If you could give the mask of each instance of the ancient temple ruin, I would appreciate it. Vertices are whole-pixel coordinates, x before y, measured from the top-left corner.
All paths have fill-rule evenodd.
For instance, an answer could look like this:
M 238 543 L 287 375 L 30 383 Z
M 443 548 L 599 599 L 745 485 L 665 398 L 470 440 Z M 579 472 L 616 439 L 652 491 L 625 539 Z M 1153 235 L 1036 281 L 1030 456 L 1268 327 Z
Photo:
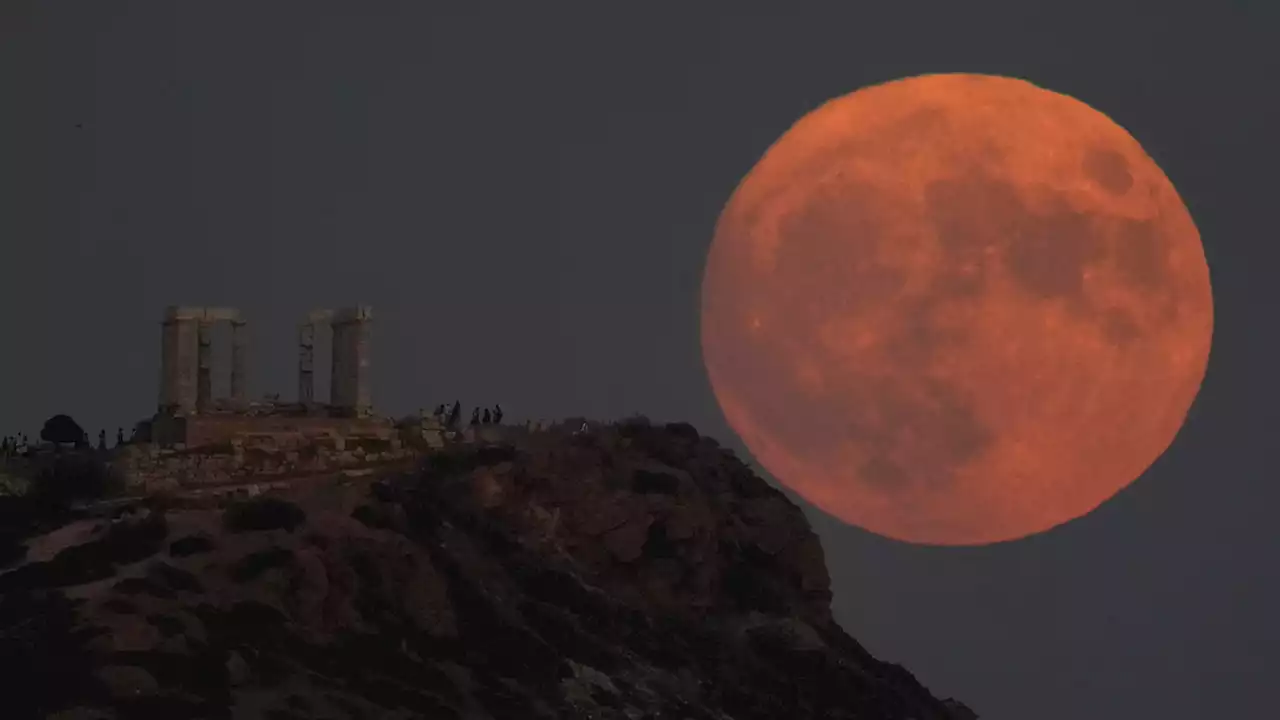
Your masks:
M 204 413 L 217 409 L 243 410 L 247 408 L 247 342 L 246 323 L 237 309 L 224 308 L 173 306 L 166 309 L 163 321 L 159 403 L 160 414 L 185 415 Z M 368 305 L 313 312 L 300 324 L 298 334 L 298 403 L 308 409 L 326 408 L 336 415 L 360 417 L 371 413 L 370 356 L 372 310 Z M 213 396 L 213 326 L 220 322 L 229 323 L 231 330 L 230 367 L 230 397 L 216 400 Z M 314 392 L 314 351 L 316 329 L 323 324 L 330 325 L 332 337 L 329 398 L 327 404 L 317 404 Z
M 261 401 L 248 400 L 247 377 L 248 356 L 246 322 L 235 308 L 174 306 L 167 308 L 163 317 L 158 412 L 147 424 L 147 435 L 161 446 L 185 445 L 200 446 L 225 442 L 245 434 L 291 432 L 347 435 L 371 432 L 389 422 L 373 415 L 370 370 L 372 310 L 368 305 L 311 312 L 298 327 L 298 401 L 281 403 L 275 395 Z M 314 390 L 314 352 L 317 327 L 329 325 L 333 337 L 328 402 L 318 402 Z M 229 397 L 214 398 L 214 326 L 224 322 L 230 324 L 230 368 Z
M 284 486 L 308 478 L 360 477 L 376 472 L 411 469 L 422 453 L 453 443 L 495 442 L 515 431 L 495 424 L 454 429 L 423 413 L 396 420 L 373 413 L 370 362 L 372 309 L 364 305 L 310 312 L 297 327 L 297 400 L 280 401 L 278 393 L 265 395 L 259 400 L 249 400 L 247 323 L 235 308 L 180 306 L 168 307 L 163 316 L 158 410 L 152 417 L 137 423 L 133 440 L 117 450 L 110 463 L 130 487 L 152 492 L 219 493 Z M 327 325 L 331 331 L 330 378 L 327 403 L 315 397 L 316 335 Z M 229 386 L 227 397 L 214 397 L 214 378 L 218 375 L 215 330 L 221 322 L 230 325 Z

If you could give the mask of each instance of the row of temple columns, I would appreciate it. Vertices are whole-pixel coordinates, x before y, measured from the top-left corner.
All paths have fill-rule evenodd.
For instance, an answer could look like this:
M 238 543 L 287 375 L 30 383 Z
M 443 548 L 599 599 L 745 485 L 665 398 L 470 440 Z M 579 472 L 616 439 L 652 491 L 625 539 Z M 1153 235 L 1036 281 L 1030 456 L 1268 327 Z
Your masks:
M 237 310 L 231 308 L 175 307 L 166 308 L 163 324 L 160 398 L 159 403 L 162 410 L 178 413 L 187 413 L 206 410 L 214 403 L 212 376 L 213 371 L 212 338 L 215 323 L 229 322 L 231 330 L 230 402 L 234 405 L 245 405 L 247 389 L 247 337 L 244 321 Z
M 247 407 L 247 332 L 239 311 L 231 308 L 183 307 L 166 308 L 162 333 L 161 382 L 159 404 L 162 412 L 181 414 L 204 412 L 213 407 L 213 329 L 218 322 L 229 322 L 231 332 L 229 404 L 233 409 Z M 311 312 L 299 327 L 298 403 L 314 405 L 314 346 L 317 326 L 327 323 L 332 329 L 332 346 L 329 405 L 346 414 L 364 415 L 371 411 L 369 353 L 372 312 L 368 305 Z
M 369 369 L 369 353 L 372 313 L 369 306 L 356 306 L 337 310 L 317 310 L 309 314 L 298 330 L 298 401 L 306 406 L 314 403 L 314 356 L 316 327 L 328 323 L 332 332 L 329 401 L 330 406 L 351 414 L 362 415 L 371 411 L 371 399 Z

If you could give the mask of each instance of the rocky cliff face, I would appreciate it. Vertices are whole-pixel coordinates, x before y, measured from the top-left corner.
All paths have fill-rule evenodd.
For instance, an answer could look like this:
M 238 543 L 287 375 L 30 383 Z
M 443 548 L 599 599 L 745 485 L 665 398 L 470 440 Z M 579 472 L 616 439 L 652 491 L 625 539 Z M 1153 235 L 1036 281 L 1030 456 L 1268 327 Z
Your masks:
M 376 480 L 292 487 L 274 496 L 217 507 L 148 504 L 116 510 L 117 518 L 82 517 L 27 530 L 0 557 L 0 667 L 6 667 L 4 717 L 327 718 L 576 718 L 970 720 L 977 717 L 957 702 L 935 699 L 901 667 L 876 661 L 830 619 L 830 589 L 820 546 L 798 509 L 729 454 L 685 424 L 656 427 L 635 423 L 578 434 L 548 434 L 513 445 L 443 449 L 426 458 L 420 471 Z

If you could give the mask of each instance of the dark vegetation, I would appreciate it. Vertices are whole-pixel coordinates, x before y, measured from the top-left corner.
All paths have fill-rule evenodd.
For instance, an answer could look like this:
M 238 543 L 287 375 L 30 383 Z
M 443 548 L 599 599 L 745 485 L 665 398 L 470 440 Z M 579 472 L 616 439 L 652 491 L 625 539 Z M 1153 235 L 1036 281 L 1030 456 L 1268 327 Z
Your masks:
M 41 460 L 28 494 L 41 506 L 69 505 L 78 502 L 93 501 L 124 492 L 124 479 L 112 470 L 103 459 L 93 452 L 61 452 Z
M 291 532 L 306 521 L 306 513 L 295 504 L 276 497 L 265 496 L 258 498 L 234 501 L 223 512 L 223 523 L 228 532 L 237 533 L 283 529 Z
M 164 515 L 151 515 L 141 521 L 112 524 L 102 537 L 63 550 L 48 561 L 26 564 L 0 576 L 0 594 L 28 587 L 58 588 L 88 583 L 111 577 L 119 567 L 146 559 L 162 549 L 168 530 Z
M 215 547 L 212 538 L 202 535 L 190 535 L 175 540 L 170 544 L 169 551 L 173 557 L 182 558 L 209 552 Z
M 40 438 L 45 441 L 56 444 L 82 445 L 87 443 L 87 436 L 84 430 L 73 418 L 65 414 L 57 414 L 45 421 L 40 432 Z
M 97 453 L 80 448 L 46 453 L 28 461 L 31 480 L 25 494 L 0 496 L 0 568 L 8 567 L 22 560 L 26 555 L 25 539 L 39 532 L 61 525 L 77 516 L 76 506 L 121 494 L 125 487 L 123 478 L 112 470 Z

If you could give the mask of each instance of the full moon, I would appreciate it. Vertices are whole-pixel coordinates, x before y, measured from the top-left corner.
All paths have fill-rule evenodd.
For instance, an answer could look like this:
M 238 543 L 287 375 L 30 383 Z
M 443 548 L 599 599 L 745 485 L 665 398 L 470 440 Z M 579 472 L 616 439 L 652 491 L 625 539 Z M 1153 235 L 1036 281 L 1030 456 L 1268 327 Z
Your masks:
M 1196 226 L 1171 182 L 1128 131 L 1083 102 L 1015 78 L 940 73 L 887 82 L 832 100 L 805 116 L 772 145 L 737 187 L 718 220 L 702 283 L 701 342 L 710 382 L 726 418 L 758 461 L 776 478 L 827 513 L 885 537 L 928 545 L 977 545 L 1028 537 L 1089 513 L 1137 478 L 1172 444 L 1202 383 L 1212 342 L 1213 308 L 1209 272 Z

